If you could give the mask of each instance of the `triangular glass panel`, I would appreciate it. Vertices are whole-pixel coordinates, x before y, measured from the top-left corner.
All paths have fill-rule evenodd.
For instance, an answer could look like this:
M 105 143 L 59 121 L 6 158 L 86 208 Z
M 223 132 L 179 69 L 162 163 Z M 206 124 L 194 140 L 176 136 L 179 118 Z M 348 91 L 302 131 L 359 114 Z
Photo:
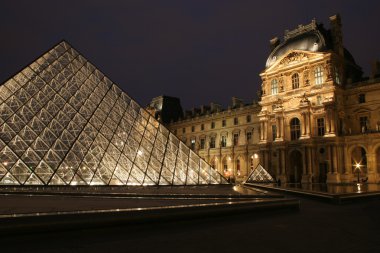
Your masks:
M 34 174 L 31 174 L 29 178 L 25 183 L 25 185 L 41 185 L 45 184 Z

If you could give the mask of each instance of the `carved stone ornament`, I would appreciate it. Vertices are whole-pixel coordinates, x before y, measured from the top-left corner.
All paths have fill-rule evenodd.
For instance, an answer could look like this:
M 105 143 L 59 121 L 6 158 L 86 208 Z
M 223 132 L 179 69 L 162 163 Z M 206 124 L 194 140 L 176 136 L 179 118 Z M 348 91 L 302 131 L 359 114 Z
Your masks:
M 280 61 L 280 65 L 287 65 L 293 62 L 299 62 L 303 60 L 307 59 L 307 55 L 303 53 L 299 52 L 292 52 L 285 57 L 285 58 Z

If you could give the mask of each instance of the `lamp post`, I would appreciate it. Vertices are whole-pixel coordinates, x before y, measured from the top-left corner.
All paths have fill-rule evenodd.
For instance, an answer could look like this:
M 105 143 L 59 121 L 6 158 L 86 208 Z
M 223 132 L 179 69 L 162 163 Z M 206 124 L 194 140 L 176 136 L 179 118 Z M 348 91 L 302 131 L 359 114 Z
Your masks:
M 360 167 L 361 167 L 360 163 L 356 163 L 355 167 L 357 168 L 355 169 L 357 172 L 357 183 L 360 183 L 360 174 L 361 170 Z

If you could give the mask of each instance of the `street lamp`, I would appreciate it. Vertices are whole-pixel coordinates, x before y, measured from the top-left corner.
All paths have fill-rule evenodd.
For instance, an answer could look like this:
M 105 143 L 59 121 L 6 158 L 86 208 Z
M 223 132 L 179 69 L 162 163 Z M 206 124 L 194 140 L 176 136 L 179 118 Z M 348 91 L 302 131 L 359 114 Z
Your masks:
M 356 163 L 355 166 L 355 170 L 357 173 L 357 183 L 360 183 L 360 175 L 361 171 L 360 167 L 361 167 L 360 163 Z

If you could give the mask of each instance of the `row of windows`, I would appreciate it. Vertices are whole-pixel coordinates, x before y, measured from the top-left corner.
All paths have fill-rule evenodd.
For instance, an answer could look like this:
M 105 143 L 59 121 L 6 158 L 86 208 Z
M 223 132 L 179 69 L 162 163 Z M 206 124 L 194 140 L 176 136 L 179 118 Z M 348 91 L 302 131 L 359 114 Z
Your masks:
M 314 74 L 315 84 L 317 85 L 321 85 L 323 82 L 323 69 L 321 66 L 317 66 L 315 69 Z M 300 74 L 296 73 L 291 76 L 292 84 L 292 89 L 298 89 L 300 86 L 299 75 Z M 277 79 L 273 79 L 271 82 L 271 94 L 274 95 L 278 94 L 279 90 L 278 84 L 278 80 Z M 339 76 L 340 75 L 336 74 L 336 82 L 339 83 L 340 83 Z
M 246 118 L 246 123 L 250 123 L 252 120 L 251 115 L 247 115 Z M 235 117 L 233 123 L 235 126 L 239 124 L 239 121 L 237 117 Z M 215 122 L 211 122 L 210 127 L 210 129 L 215 129 L 216 124 Z M 226 124 L 226 119 L 223 119 L 222 122 L 222 127 L 226 127 L 227 123 Z M 202 123 L 200 126 L 201 131 L 204 131 L 205 129 L 205 124 Z M 191 132 L 195 132 L 195 126 L 191 126 Z M 182 132 L 183 134 L 186 133 L 186 127 L 182 128 Z M 174 134 L 177 134 L 177 130 L 174 130 Z
M 238 133 L 234 133 L 232 136 L 232 144 L 233 146 L 237 146 L 241 144 L 240 142 L 239 144 L 239 135 Z M 209 148 L 216 148 L 216 136 L 210 136 L 209 139 Z M 202 150 L 206 148 L 206 139 L 207 138 L 203 137 L 199 139 L 199 149 Z M 222 135 L 220 139 L 220 147 L 227 147 L 227 136 L 223 135 Z M 246 143 L 251 143 L 253 133 L 251 131 L 246 133 Z M 190 146 L 192 150 L 195 150 L 196 144 L 196 138 L 192 138 L 190 141 Z

